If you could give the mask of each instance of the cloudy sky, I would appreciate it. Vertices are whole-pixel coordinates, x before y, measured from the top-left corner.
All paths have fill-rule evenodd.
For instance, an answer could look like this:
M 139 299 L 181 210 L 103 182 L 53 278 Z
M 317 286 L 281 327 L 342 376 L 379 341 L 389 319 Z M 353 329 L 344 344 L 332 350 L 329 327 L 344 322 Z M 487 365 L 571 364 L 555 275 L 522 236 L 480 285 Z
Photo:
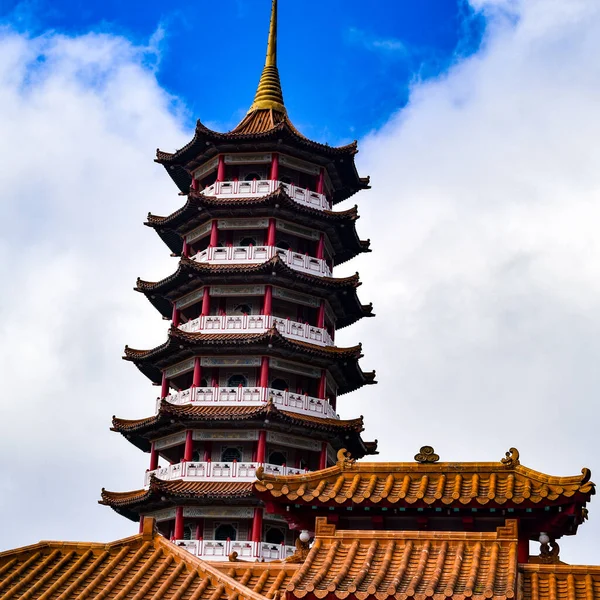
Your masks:
M 368 439 L 379 438 L 382 460 L 410 460 L 422 444 L 431 444 L 444 460 L 499 460 L 511 445 L 519 448 L 523 464 L 550 474 L 575 476 L 584 465 L 599 473 L 600 250 L 598 241 L 600 165 L 600 4 L 595 0 L 473 0 L 467 2 L 372 2 L 362 14 L 358 2 L 319 2 L 339 20 L 317 18 L 316 3 L 281 3 L 280 68 L 291 119 L 307 134 L 334 144 L 359 136 L 361 173 L 371 175 L 374 188 L 355 197 L 361 209 L 360 235 L 371 238 L 373 251 L 339 270 L 361 272 L 361 300 L 374 302 L 377 315 L 339 333 L 340 344 L 364 343 L 364 369 L 376 368 L 380 384 L 341 398 L 341 416 L 365 415 Z M 48 539 L 110 540 L 133 533 L 138 527 L 96 503 L 101 488 L 124 490 L 140 488 L 148 458 L 109 430 L 110 416 L 141 417 L 152 413 L 156 391 L 121 355 L 124 344 L 148 348 L 163 341 L 167 325 L 141 296 L 131 291 L 137 276 L 155 280 L 173 271 L 176 263 L 158 237 L 142 224 L 146 213 L 167 214 L 183 204 L 168 176 L 152 161 L 156 147 L 171 151 L 189 141 L 194 118 L 227 130 L 250 103 L 262 61 L 268 2 L 229 0 L 218 3 L 193 3 L 212 16 L 193 25 L 176 2 L 173 14 L 163 14 L 150 2 L 138 27 L 132 26 L 136 3 L 105 3 L 72 17 L 61 2 L 2 3 L 0 46 L 1 231 L 0 266 L 5 292 L 0 298 L 1 369 L 0 440 L 4 471 L 0 479 L 1 549 Z M 575 537 L 561 541 L 561 558 L 568 562 L 599 562 L 600 509 L 592 501 L 589 520 Z M 224 95 L 218 94 L 220 78 L 236 76 Z M 116 5 L 132 7 L 126 16 Z

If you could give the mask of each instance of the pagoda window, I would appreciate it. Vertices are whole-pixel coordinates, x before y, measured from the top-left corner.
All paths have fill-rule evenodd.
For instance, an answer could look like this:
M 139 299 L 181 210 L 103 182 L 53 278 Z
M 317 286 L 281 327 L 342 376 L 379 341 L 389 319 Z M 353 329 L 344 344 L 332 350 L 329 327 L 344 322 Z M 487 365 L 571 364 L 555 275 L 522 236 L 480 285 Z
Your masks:
M 284 183 L 292 185 L 293 184 L 293 180 L 292 179 L 289 175 L 285 175 L 285 176 L 280 177 L 280 181 Z
M 265 542 L 272 544 L 276 544 L 279 545 L 285 543 L 285 532 L 282 528 L 278 527 L 269 527 L 266 532 L 265 537 Z
M 288 381 L 282 378 L 275 378 L 271 383 L 271 384 L 270 388 L 278 390 L 283 391 L 289 390 L 290 387 Z
M 242 387 L 248 387 L 248 381 L 246 377 L 242 374 L 234 374 L 229 377 L 227 381 L 227 387 L 233 388 Z
M 232 524 L 217 524 L 214 531 L 214 539 L 218 541 L 223 541 L 230 540 L 235 541 L 237 538 L 237 528 Z
M 224 447 L 221 452 L 221 462 L 235 462 L 233 461 L 241 462 L 243 457 L 242 449 L 237 447 Z
M 281 466 L 282 465 L 287 464 L 287 457 L 283 452 L 279 451 L 274 451 L 269 454 L 268 459 L 269 464 L 277 465 Z
M 251 237 L 245 237 L 240 240 L 239 245 L 239 246 L 246 247 L 253 246 L 257 246 L 257 242 L 255 238 Z
M 286 240 L 281 240 L 281 239 L 276 241 L 276 246 L 279 248 L 286 250 L 292 250 L 292 247 L 290 243 Z
M 250 181 L 263 179 L 259 173 L 254 172 L 250 172 L 244 177 L 245 181 Z
M 203 459 L 204 452 L 200 453 L 200 451 L 196 450 L 193 452 L 192 461 L 193 462 L 202 462 L 202 457 Z
M 183 535 L 183 539 L 186 540 L 190 540 L 194 539 L 194 532 L 195 534 L 194 528 L 191 524 L 187 524 L 184 526 Z
M 239 304 L 235 307 L 233 312 L 236 314 L 249 315 L 251 315 L 253 311 L 252 310 L 252 306 L 244 303 L 245 304 Z

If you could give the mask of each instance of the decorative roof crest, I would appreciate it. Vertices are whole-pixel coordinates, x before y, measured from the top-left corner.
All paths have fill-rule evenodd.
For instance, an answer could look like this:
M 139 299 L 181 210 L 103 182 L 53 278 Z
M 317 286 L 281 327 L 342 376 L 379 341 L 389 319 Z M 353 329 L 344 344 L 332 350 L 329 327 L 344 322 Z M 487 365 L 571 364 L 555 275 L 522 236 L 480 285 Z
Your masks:
M 512 447 L 508 450 L 510 451 L 505 452 L 505 458 L 501 458 L 501 462 L 505 467 L 510 468 L 518 466 L 520 463 L 519 459 L 520 455 L 519 451 L 516 448 Z
M 420 463 L 434 463 L 438 462 L 440 458 L 439 455 L 434 452 L 434 448 L 430 446 L 424 446 L 420 448 L 420 451 L 414 457 L 415 460 Z
M 347 449 L 343 448 L 337 452 L 337 466 L 343 470 L 347 470 L 355 468 L 356 460 L 351 458 L 351 453 Z

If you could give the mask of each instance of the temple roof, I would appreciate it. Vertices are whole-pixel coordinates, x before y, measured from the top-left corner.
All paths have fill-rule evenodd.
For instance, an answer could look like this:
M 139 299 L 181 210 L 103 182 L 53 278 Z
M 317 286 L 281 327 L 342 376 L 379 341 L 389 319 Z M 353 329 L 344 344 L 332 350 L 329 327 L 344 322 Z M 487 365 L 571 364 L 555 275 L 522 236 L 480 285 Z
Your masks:
M 287 432 L 293 427 L 318 439 L 328 440 L 337 450 L 347 443 L 355 455 L 361 457 L 367 454 L 375 454 L 377 442 L 367 444 L 361 440 L 360 433 L 364 430 L 363 417 L 350 420 L 343 420 L 292 413 L 280 410 L 271 402 L 261 406 L 207 406 L 173 405 L 163 399 L 157 415 L 143 419 L 129 420 L 113 417 L 111 429 L 126 436 L 129 441 L 145 451 L 150 449 L 150 440 L 200 423 L 205 427 L 238 427 L 247 429 L 254 422 L 257 427 L 275 430 L 283 428 Z
M 157 347 L 147 350 L 139 350 L 125 347 L 124 359 L 135 363 L 140 370 L 155 383 L 160 383 L 162 376 L 161 369 L 196 355 L 221 354 L 235 355 L 251 353 L 257 353 L 284 357 L 301 358 L 321 368 L 328 368 L 338 382 L 340 394 L 344 394 L 367 384 L 375 383 L 375 372 L 362 372 L 357 361 L 362 357 L 361 345 L 345 348 L 333 346 L 320 346 L 286 338 L 273 328 L 263 333 L 253 334 L 236 334 L 222 333 L 216 334 L 188 333 L 172 327 L 169 331 L 167 342 Z
M 140 511 L 146 511 L 156 507 L 172 506 L 176 503 L 211 504 L 217 501 L 221 504 L 236 503 L 242 499 L 245 503 L 256 504 L 252 483 L 244 482 L 185 481 L 181 480 L 164 481 L 151 475 L 149 488 L 124 492 L 112 492 L 102 488 L 100 504 L 109 506 L 121 514 L 133 520 L 138 520 Z
M 318 504 L 335 507 L 364 505 L 369 506 L 422 506 L 443 507 L 466 506 L 473 507 L 490 505 L 497 507 L 528 506 L 575 503 L 585 504 L 595 492 L 595 485 L 590 480 L 590 471 L 584 468 L 581 475 L 570 477 L 552 477 L 523 466 L 518 461 L 518 452 L 498 463 L 385 463 L 354 462 L 340 449 L 337 464 L 330 468 L 300 476 L 274 476 L 259 472 L 255 488 L 261 498 L 285 504 Z M 580 522 L 585 518 L 579 514 Z
M 318 521 L 316 538 L 310 550 L 299 549 L 291 562 L 204 562 L 155 532 L 153 519 L 145 517 L 143 533 L 110 543 L 48 541 L 0 553 L 0 597 L 16 599 L 35 598 L 131 598 L 137 600 L 185 598 L 199 600 L 282 600 L 331 598 L 365 600 L 425 600 L 464 599 L 485 600 L 598 600 L 600 596 L 600 567 L 557 564 L 517 564 L 516 522 L 511 520 L 491 533 L 339 531 L 323 520 Z
M 374 316 L 372 304 L 364 305 L 360 303 L 356 290 L 360 285 L 358 274 L 343 278 L 320 277 L 300 272 L 292 269 L 277 255 L 267 262 L 256 265 L 212 265 L 195 261 L 186 257 L 181 257 L 177 270 L 171 275 L 158 282 L 150 282 L 137 279 L 135 290 L 145 294 L 148 299 L 163 316 L 170 318 L 172 314 L 172 302 L 180 297 L 205 285 L 222 284 L 225 276 L 229 285 L 250 283 L 276 285 L 328 300 L 337 318 L 336 329 L 340 329 L 356 322 L 361 318 Z
M 335 252 L 334 264 L 339 265 L 361 253 L 369 251 L 370 240 L 360 240 L 356 232 L 355 222 L 359 217 L 356 205 L 345 211 L 325 211 L 303 205 L 291 199 L 282 187 L 262 197 L 245 197 L 223 198 L 205 195 L 201 192 L 190 191 L 184 206 L 170 215 L 164 217 L 148 214 L 146 225 L 155 229 L 166 244 L 175 254 L 180 255 L 182 251 L 184 234 L 210 219 L 238 214 L 237 210 L 242 209 L 247 217 L 247 210 L 251 208 L 253 217 L 270 217 L 289 218 L 310 228 L 324 230 L 327 234 Z

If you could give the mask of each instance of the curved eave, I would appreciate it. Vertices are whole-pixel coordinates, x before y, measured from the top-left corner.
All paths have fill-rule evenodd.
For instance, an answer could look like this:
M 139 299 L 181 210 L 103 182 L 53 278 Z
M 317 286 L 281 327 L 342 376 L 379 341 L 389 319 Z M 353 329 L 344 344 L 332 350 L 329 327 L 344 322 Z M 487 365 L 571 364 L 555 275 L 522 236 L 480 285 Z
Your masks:
M 194 482 L 178 480 L 170 481 L 163 481 L 151 476 L 149 488 L 127 492 L 112 492 L 102 488 L 100 504 L 108 506 L 120 514 L 138 522 L 140 513 L 150 510 L 173 506 L 180 503 L 187 504 L 237 503 L 241 501 L 252 502 L 256 498 L 251 483 L 227 482 Z
M 181 361 L 197 355 L 214 354 L 236 355 L 250 353 L 258 353 L 291 359 L 301 357 L 308 362 L 329 369 L 338 382 L 340 395 L 358 389 L 364 385 L 374 383 L 375 373 L 364 373 L 357 362 L 361 357 L 361 345 L 345 348 L 318 346 L 285 338 L 274 328 L 264 333 L 256 334 L 192 334 L 183 332 L 175 328 L 170 328 L 167 342 L 150 350 L 138 350 L 127 347 L 123 358 L 136 364 L 139 370 L 155 383 L 160 383 L 162 375 L 162 369 Z
M 307 436 L 331 443 L 336 451 L 346 446 L 355 456 L 360 457 L 370 454 L 376 453 L 376 442 L 364 442 L 360 435 L 364 429 L 363 416 L 350 420 L 342 420 L 323 418 L 281 411 L 271 404 L 257 407 L 247 406 L 176 406 L 163 401 L 160 406 L 158 414 L 145 419 L 129 420 L 113 417 L 111 430 L 119 433 L 135 446 L 146 452 L 150 450 L 152 439 L 196 427 L 209 428 L 258 428 Z
M 267 262 L 257 265 L 210 265 L 182 257 L 177 270 L 170 276 L 158 282 L 149 282 L 138 279 L 134 289 L 144 294 L 153 305 L 164 317 L 169 318 L 172 313 L 172 301 L 201 286 L 222 283 L 223 277 L 227 277 L 230 284 L 241 283 L 280 284 L 291 289 L 328 299 L 336 315 L 338 330 L 354 323 L 364 317 L 374 316 L 372 310 L 372 304 L 363 305 L 359 302 L 356 290 L 360 284 L 358 274 L 344 278 L 326 278 L 301 273 L 290 268 L 277 255 Z
M 503 463 L 442 463 L 430 464 L 408 463 L 362 463 L 354 464 L 339 462 L 335 467 L 301 476 L 272 476 L 264 473 L 254 487 L 260 497 L 286 504 L 291 502 L 332 506 L 356 505 L 371 506 L 385 506 L 465 508 L 477 507 L 502 508 L 526 508 L 577 504 L 584 505 L 595 492 L 595 486 L 589 479 L 589 470 L 584 470 L 583 475 L 572 477 L 552 477 L 520 465 L 508 469 Z M 511 479 L 514 489 L 509 493 L 505 485 Z
M 145 225 L 154 228 L 163 241 L 174 254 L 182 255 L 183 235 L 209 219 L 237 216 L 237 211 L 242 211 L 245 217 L 247 209 L 252 209 L 253 216 L 291 219 L 307 227 L 325 230 L 335 251 L 334 265 L 342 264 L 361 253 L 370 251 L 370 240 L 361 240 L 357 235 L 355 223 L 359 219 L 357 206 L 341 212 L 331 211 L 323 211 L 302 205 L 291 199 L 284 189 L 281 188 L 270 194 L 256 198 L 236 198 L 224 199 L 212 196 L 206 196 L 200 192 L 190 192 L 184 206 L 167 217 L 156 216 L 149 213 Z
M 163 165 L 181 191 L 187 194 L 191 184 L 191 171 L 204 161 L 221 152 L 265 150 L 267 146 L 272 146 L 273 151 L 282 151 L 286 149 L 293 154 L 305 159 L 311 159 L 326 167 L 335 186 L 334 203 L 347 199 L 361 189 L 368 189 L 369 183 L 368 178 L 361 178 L 357 173 L 354 157 L 358 150 L 356 141 L 341 147 L 334 147 L 309 140 L 300 134 L 286 119 L 267 131 L 262 132 L 242 133 L 235 132 L 221 133 L 211 130 L 198 121 L 193 139 L 185 146 L 174 153 L 164 152 L 157 149 L 155 162 Z

